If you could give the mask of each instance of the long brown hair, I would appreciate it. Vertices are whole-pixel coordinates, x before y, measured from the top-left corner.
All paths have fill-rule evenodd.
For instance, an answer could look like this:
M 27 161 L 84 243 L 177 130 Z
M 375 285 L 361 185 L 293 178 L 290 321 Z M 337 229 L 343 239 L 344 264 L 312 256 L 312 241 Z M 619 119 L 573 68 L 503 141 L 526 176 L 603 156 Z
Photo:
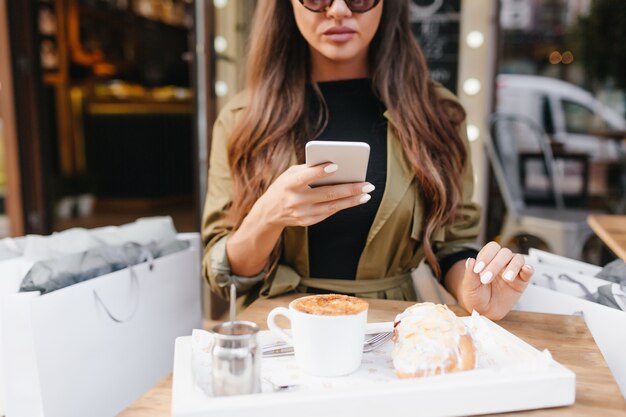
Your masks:
M 309 121 L 306 85 L 310 80 L 309 46 L 297 28 L 290 0 L 266 0 L 259 4 L 255 13 L 247 66 L 247 87 L 250 103 L 229 139 L 228 156 L 234 184 L 232 205 L 229 212 L 235 227 L 239 226 L 254 204 L 276 178 L 287 169 L 293 152 L 304 146 L 298 146 L 325 127 L 326 115 L 323 110 L 318 120 Z M 411 32 L 408 16 L 408 0 L 385 1 L 380 26 L 369 48 L 369 62 L 374 92 L 385 105 L 397 134 L 419 184 L 424 206 L 424 215 L 422 227 L 422 244 L 427 261 L 438 275 L 440 271 L 430 240 L 435 229 L 450 223 L 462 198 L 461 173 L 467 159 L 467 150 L 457 130 L 466 115 L 458 103 L 438 97 L 435 84 L 429 80 L 425 58 Z M 272 255 L 272 265 L 277 264 L 280 253 L 280 241 Z M 325 109 L 322 95 L 313 83 L 321 108 Z

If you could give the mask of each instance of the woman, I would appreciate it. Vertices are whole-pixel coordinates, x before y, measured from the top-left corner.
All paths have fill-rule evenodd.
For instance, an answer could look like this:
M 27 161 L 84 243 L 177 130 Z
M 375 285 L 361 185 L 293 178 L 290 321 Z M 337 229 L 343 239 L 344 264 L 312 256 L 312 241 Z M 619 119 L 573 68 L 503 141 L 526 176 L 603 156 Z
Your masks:
M 408 19 L 408 0 L 270 0 L 258 3 L 251 39 L 246 90 L 223 108 L 214 127 L 207 196 L 202 229 L 205 248 L 203 272 L 214 290 L 226 297 L 228 284 L 233 282 L 252 299 L 258 296 L 269 297 L 290 291 L 339 292 L 369 297 L 415 300 L 410 273 L 423 258 L 462 306 L 497 320 L 506 315 L 523 292 L 533 272 L 521 257 L 491 241 L 477 253 L 472 244 L 478 233 L 479 212 L 472 202 L 473 176 L 465 131 L 465 113 L 452 94 L 428 79 L 426 62 L 411 32 Z M 358 140 L 370 143 L 371 153 L 366 182 L 310 188 L 313 181 L 333 175 L 338 166 L 330 163 L 310 168 L 303 164 L 305 143 L 310 140 Z

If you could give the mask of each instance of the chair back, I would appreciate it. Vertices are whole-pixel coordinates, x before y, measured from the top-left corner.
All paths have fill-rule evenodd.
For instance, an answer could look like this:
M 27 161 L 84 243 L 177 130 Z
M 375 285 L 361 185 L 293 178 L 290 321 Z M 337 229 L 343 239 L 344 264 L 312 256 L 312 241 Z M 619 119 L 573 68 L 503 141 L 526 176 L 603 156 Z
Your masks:
M 534 121 L 527 117 L 513 114 L 501 113 L 493 113 L 488 120 L 489 133 L 485 138 L 485 146 L 501 193 L 508 211 L 512 213 L 517 213 L 525 207 L 523 189 L 520 179 L 520 158 L 521 144 L 533 144 L 539 148 L 543 163 L 547 174 L 549 190 L 553 195 L 557 208 L 561 209 L 565 208 L 562 195 L 556 183 L 554 158 L 550 144 L 550 140 L 544 130 Z

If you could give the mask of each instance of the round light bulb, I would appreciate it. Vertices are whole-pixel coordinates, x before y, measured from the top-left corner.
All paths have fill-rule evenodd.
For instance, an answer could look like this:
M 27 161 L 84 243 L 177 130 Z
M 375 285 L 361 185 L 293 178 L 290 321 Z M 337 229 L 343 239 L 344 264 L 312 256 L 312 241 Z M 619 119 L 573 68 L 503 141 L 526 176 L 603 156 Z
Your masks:
M 215 84 L 215 92 L 218 97 L 223 97 L 227 95 L 229 91 L 229 88 L 227 83 L 223 81 L 217 81 Z
M 224 53 L 228 47 L 228 43 L 225 37 L 221 36 L 216 36 L 214 40 L 214 48 L 217 53 Z
M 483 33 L 479 31 L 475 30 L 468 33 L 466 37 L 466 42 L 469 47 L 475 49 L 481 47 L 483 44 L 485 39 Z
M 475 141 L 479 138 L 480 134 L 480 129 L 476 126 L 470 123 L 467 127 L 467 132 L 468 138 L 471 142 Z
M 574 57 L 572 52 L 570 51 L 566 51 L 562 54 L 562 58 L 561 62 L 566 65 L 567 65 L 571 64 L 574 60 Z
M 471 96 L 475 95 L 479 93 L 481 88 L 481 84 L 480 81 L 475 78 L 468 78 L 463 84 L 463 89 L 466 94 Z
M 554 65 L 561 63 L 562 59 L 562 55 L 557 51 L 553 51 L 549 56 L 549 62 Z
M 213 0 L 214 7 L 220 9 L 218 8 L 223 8 L 227 6 L 228 0 Z

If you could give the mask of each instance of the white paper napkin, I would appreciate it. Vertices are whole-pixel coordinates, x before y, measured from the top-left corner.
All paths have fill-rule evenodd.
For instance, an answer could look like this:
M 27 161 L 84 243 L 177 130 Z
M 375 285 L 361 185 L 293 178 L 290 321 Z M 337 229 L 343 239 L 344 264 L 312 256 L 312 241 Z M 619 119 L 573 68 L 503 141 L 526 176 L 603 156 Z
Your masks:
M 192 334 L 192 347 L 191 362 L 192 376 L 195 386 L 200 389 L 208 395 L 212 395 L 211 383 L 212 363 L 212 355 L 211 351 L 213 346 L 214 340 L 213 335 L 208 331 L 200 329 L 193 329 Z

